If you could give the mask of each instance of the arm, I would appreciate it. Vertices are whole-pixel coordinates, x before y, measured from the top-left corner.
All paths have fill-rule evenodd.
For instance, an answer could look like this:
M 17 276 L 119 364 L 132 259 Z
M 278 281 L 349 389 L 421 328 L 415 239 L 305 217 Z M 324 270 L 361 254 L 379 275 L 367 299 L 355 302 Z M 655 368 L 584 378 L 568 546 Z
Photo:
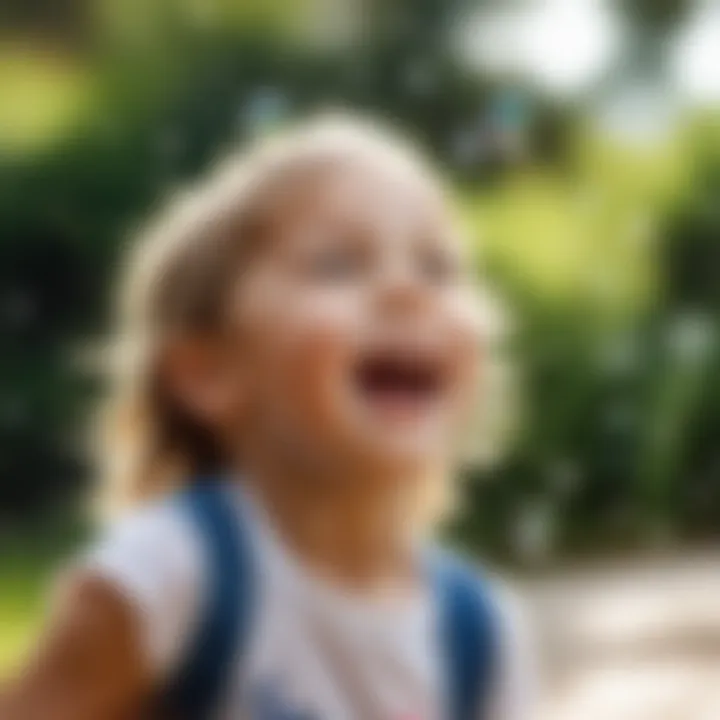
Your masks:
M 195 613 L 202 576 L 199 548 L 192 532 L 170 507 L 150 507 L 125 519 L 72 564 L 76 569 L 68 575 L 65 587 L 61 587 L 50 623 L 31 662 L 16 682 L 0 692 L 0 720 L 116 720 L 117 715 L 136 717 L 145 699 L 171 675 L 183 652 L 183 644 Z
M 92 720 L 130 716 L 138 711 L 151 688 L 150 673 L 141 650 L 138 618 L 127 601 L 111 584 L 87 572 L 71 579 L 60 597 L 48 627 L 31 661 L 19 677 L 0 693 L 0 720 Z

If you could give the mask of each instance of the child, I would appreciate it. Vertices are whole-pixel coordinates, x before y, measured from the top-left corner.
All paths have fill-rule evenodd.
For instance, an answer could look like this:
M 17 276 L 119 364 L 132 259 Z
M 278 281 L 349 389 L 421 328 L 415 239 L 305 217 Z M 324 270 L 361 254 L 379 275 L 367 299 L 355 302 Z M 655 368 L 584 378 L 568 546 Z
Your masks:
M 247 718 L 254 720 L 508 720 L 527 716 L 525 658 L 508 604 L 487 581 L 424 548 L 422 535 L 436 516 L 461 421 L 472 404 L 482 338 L 479 305 L 441 186 L 415 154 L 398 140 L 361 123 L 320 118 L 219 169 L 207 183 L 172 207 L 141 241 L 131 262 L 121 310 L 120 361 L 110 406 L 110 442 L 104 456 L 113 504 L 134 507 L 74 570 L 38 656 L 6 698 L 1 720 L 93 720 L 118 717 Z

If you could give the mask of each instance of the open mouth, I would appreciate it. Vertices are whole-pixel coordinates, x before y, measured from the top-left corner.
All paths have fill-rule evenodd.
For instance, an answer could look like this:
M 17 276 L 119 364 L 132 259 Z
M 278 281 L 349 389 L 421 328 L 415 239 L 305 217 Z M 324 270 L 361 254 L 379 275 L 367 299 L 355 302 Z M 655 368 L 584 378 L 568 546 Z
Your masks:
M 438 358 L 425 356 L 419 353 L 380 352 L 363 358 L 358 364 L 355 375 L 356 383 L 364 400 L 381 407 L 402 410 L 417 410 L 439 400 L 447 386 L 445 368 Z

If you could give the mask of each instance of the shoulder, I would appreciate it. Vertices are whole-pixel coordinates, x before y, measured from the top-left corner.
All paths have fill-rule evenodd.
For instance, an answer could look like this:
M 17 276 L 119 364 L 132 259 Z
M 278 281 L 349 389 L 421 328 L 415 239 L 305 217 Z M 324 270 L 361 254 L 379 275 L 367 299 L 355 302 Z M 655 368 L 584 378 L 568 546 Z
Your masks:
M 535 655 L 528 606 L 521 592 L 497 573 L 481 564 L 452 555 L 442 559 L 443 567 L 455 577 L 455 581 L 465 586 L 465 592 L 474 599 L 476 621 L 483 630 L 482 637 L 488 651 L 486 667 L 489 671 L 486 702 L 490 709 L 489 717 L 508 720 L 527 717 L 534 700 L 535 692 Z
M 193 584 L 201 569 L 201 545 L 193 523 L 174 501 L 168 500 L 147 506 L 125 516 L 102 530 L 98 538 L 84 554 L 83 566 L 116 579 L 131 579 L 137 590 L 160 588 L 179 590 L 181 584 Z
M 492 635 L 504 635 L 513 616 L 519 611 L 516 594 L 509 590 L 506 582 L 495 572 L 482 564 L 459 553 L 443 551 L 435 556 L 436 574 L 441 584 L 446 588 L 445 592 L 450 592 L 466 598 L 465 603 L 474 606 L 476 614 L 481 613 L 484 617 L 484 622 L 492 624 Z
M 481 570 L 479 574 L 482 585 L 494 612 L 498 638 L 503 645 L 515 646 L 521 638 L 526 638 L 530 631 L 529 609 L 527 600 L 518 587 L 507 579 L 494 572 Z
M 495 671 L 491 697 L 489 701 L 491 706 L 490 717 L 506 720 L 526 718 L 530 716 L 537 694 L 537 657 L 529 603 L 519 589 L 504 579 L 494 575 L 488 589 L 495 612 Z
M 172 666 L 192 625 L 202 598 L 205 573 L 201 541 L 191 520 L 173 500 L 150 505 L 128 515 L 109 526 L 81 557 L 75 565 L 87 575 L 100 578 L 116 590 L 139 618 L 143 643 L 151 668 L 163 674 Z
M 516 587 L 496 571 L 483 564 L 456 553 L 443 553 L 439 563 L 446 577 L 454 578 L 451 582 L 464 585 L 474 595 L 490 618 L 500 639 L 504 640 L 508 637 L 524 633 L 527 626 L 527 605 L 522 595 Z

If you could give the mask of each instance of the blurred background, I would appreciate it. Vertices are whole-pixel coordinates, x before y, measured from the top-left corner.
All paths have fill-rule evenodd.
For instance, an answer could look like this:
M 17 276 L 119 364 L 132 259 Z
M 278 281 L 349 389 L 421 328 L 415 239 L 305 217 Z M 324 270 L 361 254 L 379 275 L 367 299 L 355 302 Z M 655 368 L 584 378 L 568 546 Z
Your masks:
M 84 534 L 80 499 L 92 478 L 84 445 L 89 411 L 100 386 L 94 350 L 106 330 L 111 281 L 132 228 L 170 191 L 197 175 L 223 151 L 309 111 L 327 106 L 364 110 L 392 120 L 418 140 L 453 179 L 477 252 L 478 267 L 493 288 L 508 332 L 487 401 L 489 422 L 474 438 L 476 461 L 467 469 L 463 513 L 451 530 L 458 542 L 514 570 L 538 618 L 548 677 L 548 718 L 718 718 L 720 709 L 720 542 L 720 354 L 720 0 L 0 0 L 0 675 L 18 660 L 37 626 L 49 570 Z

